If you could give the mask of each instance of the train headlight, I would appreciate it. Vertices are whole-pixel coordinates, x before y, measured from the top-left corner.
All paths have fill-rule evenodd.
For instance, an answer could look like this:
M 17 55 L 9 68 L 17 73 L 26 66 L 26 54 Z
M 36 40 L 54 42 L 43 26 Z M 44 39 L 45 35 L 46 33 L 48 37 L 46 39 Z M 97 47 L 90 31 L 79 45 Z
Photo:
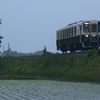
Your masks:
M 86 37 L 89 37 L 87 34 Z

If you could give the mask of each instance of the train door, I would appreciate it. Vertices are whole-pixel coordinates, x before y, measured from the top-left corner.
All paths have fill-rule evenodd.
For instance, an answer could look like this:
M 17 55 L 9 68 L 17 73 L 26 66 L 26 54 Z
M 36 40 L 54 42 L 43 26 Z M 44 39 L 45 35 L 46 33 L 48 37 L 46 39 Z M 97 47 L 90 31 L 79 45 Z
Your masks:
M 80 43 L 82 43 L 82 25 L 79 26 L 79 27 L 80 39 Z
M 91 24 L 90 31 L 90 41 L 93 42 L 97 42 L 98 40 L 98 29 L 97 24 Z

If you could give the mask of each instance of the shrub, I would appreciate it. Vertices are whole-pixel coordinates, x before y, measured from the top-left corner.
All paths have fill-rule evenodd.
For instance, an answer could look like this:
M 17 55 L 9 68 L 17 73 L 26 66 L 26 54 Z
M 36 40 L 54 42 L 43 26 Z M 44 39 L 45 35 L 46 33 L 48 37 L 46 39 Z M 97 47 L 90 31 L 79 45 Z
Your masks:
M 95 55 L 96 57 L 97 49 L 90 49 L 92 50 L 88 51 L 87 56 L 93 58 Z
M 97 50 L 97 55 L 100 55 L 100 49 Z

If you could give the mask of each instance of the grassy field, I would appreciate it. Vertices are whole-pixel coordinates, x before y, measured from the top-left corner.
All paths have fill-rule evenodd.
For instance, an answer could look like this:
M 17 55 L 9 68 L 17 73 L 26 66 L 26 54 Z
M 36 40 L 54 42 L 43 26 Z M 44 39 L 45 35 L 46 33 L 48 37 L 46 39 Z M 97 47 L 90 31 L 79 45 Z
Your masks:
M 92 50 L 87 53 L 88 54 L 78 55 L 80 54 L 72 55 L 64 55 L 60 54 L 52 55 L 44 55 L 40 57 L 36 58 L 24 58 L 20 57 L 15 58 L 11 57 L 1 57 L 0 60 L 0 79 L 47 79 L 58 80 L 67 81 L 84 82 L 93 82 L 100 83 L 100 50 L 98 50 L 92 49 Z

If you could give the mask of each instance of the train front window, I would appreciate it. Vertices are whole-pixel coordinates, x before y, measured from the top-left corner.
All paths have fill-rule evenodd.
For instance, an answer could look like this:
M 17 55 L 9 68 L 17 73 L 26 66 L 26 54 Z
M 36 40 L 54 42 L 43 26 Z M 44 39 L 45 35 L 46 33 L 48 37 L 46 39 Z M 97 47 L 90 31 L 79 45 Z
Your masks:
M 98 32 L 100 32 L 100 22 L 98 22 Z
M 91 24 L 91 32 L 96 32 L 97 26 L 96 24 Z
M 83 32 L 86 33 L 90 32 L 90 23 L 89 22 L 85 22 L 84 24 L 83 22 Z

